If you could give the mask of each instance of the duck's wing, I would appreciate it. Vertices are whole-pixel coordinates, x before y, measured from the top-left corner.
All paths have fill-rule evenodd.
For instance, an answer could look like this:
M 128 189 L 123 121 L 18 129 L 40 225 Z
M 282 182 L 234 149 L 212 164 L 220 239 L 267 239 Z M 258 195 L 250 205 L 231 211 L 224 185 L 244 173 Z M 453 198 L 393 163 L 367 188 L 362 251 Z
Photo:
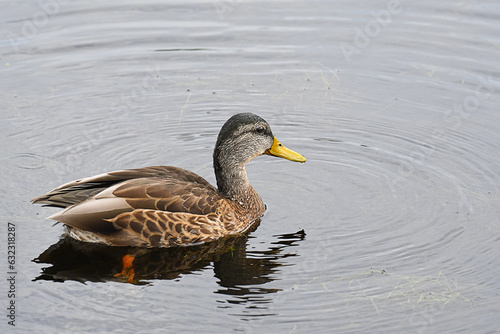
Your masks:
M 52 201 L 53 196 L 59 196 L 73 193 L 72 198 L 82 197 L 92 195 L 82 201 L 67 207 L 66 209 L 49 217 L 72 227 L 96 233 L 114 233 L 123 228 L 123 220 L 121 225 L 114 224 L 113 219 L 121 214 L 137 212 L 146 210 L 170 213 L 182 213 L 195 216 L 205 216 L 215 213 L 225 199 L 217 190 L 202 178 L 191 172 L 175 169 L 176 179 L 172 173 L 156 174 L 143 174 L 140 178 L 136 172 L 128 175 L 129 171 L 117 172 L 73 182 L 63 186 L 46 195 Z M 102 190 L 96 194 L 97 189 Z M 91 185 L 95 185 L 92 189 Z
M 119 184 L 111 189 L 111 197 L 119 198 L 125 201 L 131 210 L 142 209 L 150 209 L 169 212 L 180 212 L 203 215 L 216 212 L 217 207 L 217 203 L 223 198 L 212 185 L 197 182 L 185 181 L 171 179 L 157 178 L 142 178 L 127 181 Z M 96 198 L 101 197 L 98 194 Z
M 205 179 L 194 173 L 180 168 L 169 166 L 155 166 L 143 168 L 115 171 L 70 182 L 60 186 L 46 194 L 38 197 L 32 200 L 33 203 L 45 204 L 49 206 L 63 207 L 64 208 L 84 201 L 119 183 L 129 180 L 145 178 L 154 178 L 200 184 L 210 188 L 214 188 Z

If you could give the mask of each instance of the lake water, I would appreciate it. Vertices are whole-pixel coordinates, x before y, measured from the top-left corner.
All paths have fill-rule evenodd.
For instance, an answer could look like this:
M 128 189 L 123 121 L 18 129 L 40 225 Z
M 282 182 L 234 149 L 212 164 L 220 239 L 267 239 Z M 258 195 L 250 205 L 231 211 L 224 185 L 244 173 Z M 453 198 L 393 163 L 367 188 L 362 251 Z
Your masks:
M 2 2 L 0 52 L 2 225 L 1 331 L 27 333 L 169 333 L 176 332 L 231 333 L 491 333 L 500 331 L 500 30 L 500 5 L 495 1 L 231 1 L 40 1 Z M 281 142 L 309 158 L 305 165 L 263 156 L 248 164 L 248 176 L 269 207 L 259 227 L 246 238 L 227 240 L 198 248 L 153 250 L 140 255 L 136 285 L 116 279 L 125 249 L 87 246 L 60 239 L 63 228 L 46 219 L 56 209 L 30 205 L 30 200 L 67 181 L 108 171 L 154 165 L 174 165 L 194 171 L 213 183 L 212 152 L 218 131 L 226 119 L 238 112 L 255 112 L 266 119 Z M 8 265 L 8 228 L 15 229 L 15 275 Z M 10 302 L 15 304 L 15 327 L 8 324 Z M 15 296 L 7 297 L 12 288 L 8 279 L 14 274 Z

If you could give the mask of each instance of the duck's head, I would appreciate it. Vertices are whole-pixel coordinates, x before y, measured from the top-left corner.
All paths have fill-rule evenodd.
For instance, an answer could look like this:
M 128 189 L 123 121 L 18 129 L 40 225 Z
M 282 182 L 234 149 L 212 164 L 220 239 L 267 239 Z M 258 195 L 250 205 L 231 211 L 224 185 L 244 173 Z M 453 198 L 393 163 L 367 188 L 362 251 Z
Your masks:
M 257 115 L 250 113 L 240 113 L 231 117 L 222 127 L 218 136 L 215 148 L 214 155 L 229 155 L 228 157 L 236 163 L 246 163 L 260 155 L 266 154 L 275 156 L 298 162 L 305 162 L 306 158 L 300 154 L 283 146 L 273 134 L 269 125 L 264 119 Z
M 266 154 L 283 158 L 293 161 L 301 162 L 305 162 L 306 158 L 300 154 L 283 146 L 273 134 L 269 125 L 263 118 L 251 113 L 241 113 L 235 115 L 228 119 L 221 129 L 218 136 L 214 152 L 214 167 L 219 188 L 226 183 L 222 178 L 235 177 L 231 172 L 233 171 L 237 173 L 244 169 L 244 164 L 261 155 Z

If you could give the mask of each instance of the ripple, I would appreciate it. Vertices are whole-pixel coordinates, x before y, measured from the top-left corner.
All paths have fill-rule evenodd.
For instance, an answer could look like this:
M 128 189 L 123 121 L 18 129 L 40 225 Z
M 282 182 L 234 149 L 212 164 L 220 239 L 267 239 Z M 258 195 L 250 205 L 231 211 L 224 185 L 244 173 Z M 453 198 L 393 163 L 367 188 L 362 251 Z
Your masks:
M 414 123 L 411 127 L 399 128 L 400 123 L 390 119 L 380 119 L 367 121 L 363 119 L 336 119 L 337 129 L 334 137 L 330 134 L 318 135 L 306 145 L 305 152 L 309 151 L 307 173 L 296 173 L 297 183 L 308 183 L 306 190 L 313 197 L 326 199 L 312 204 L 308 212 L 316 212 L 316 220 L 331 220 L 331 225 L 322 224 L 323 229 L 318 237 L 322 248 L 342 249 L 331 263 L 338 269 L 340 263 L 350 264 L 355 257 L 357 266 L 364 262 L 367 267 L 372 265 L 374 256 L 380 256 L 386 266 L 393 266 L 413 260 L 413 265 L 424 262 L 426 258 L 436 257 L 445 262 L 450 261 L 454 254 L 444 251 L 466 237 L 468 227 L 461 223 L 453 228 L 446 222 L 459 214 L 473 214 L 476 201 L 467 189 L 476 183 L 485 184 L 477 179 L 478 174 L 484 176 L 489 184 L 498 184 L 498 178 L 494 173 L 490 164 L 486 164 L 488 150 L 477 149 L 485 144 L 479 139 L 472 140 L 456 131 L 447 132 L 437 140 L 430 138 L 435 130 Z M 328 178 L 308 178 L 307 175 L 332 175 Z M 353 248 L 348 245 L 363 243 L 363 249 Z
M 45 158 L 36 154 L 30 153 L 20 153 L 12 155 L 6 156 L 6 159 L 14 166 L 18 168 L 25 169 L 40 169 L 44 168 L 45 162 Z

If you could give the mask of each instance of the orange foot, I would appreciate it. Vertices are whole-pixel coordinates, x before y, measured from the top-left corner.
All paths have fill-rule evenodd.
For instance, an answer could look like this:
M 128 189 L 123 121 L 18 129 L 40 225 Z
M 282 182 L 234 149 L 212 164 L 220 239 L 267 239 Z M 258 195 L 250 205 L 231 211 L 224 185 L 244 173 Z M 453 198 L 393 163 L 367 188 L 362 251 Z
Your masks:
M 122 272 L 115 275 L 114 277 L 118 277 L 123 278 L 129 283 L 133 283 L 134 279 L 135 273 L 133 266 L 133 262 L 135 258 L 136 257 L 126 254 L 123 258 L 123 268 Z

